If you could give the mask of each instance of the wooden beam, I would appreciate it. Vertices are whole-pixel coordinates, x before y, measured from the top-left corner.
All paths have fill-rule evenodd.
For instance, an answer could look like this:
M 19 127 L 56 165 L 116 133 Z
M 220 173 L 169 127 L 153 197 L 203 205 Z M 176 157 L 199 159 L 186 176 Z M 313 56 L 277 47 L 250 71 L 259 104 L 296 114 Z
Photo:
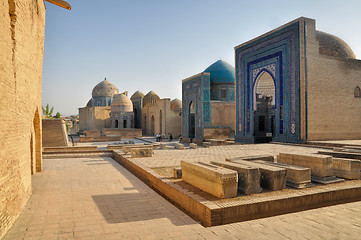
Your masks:
M 44 0 L 55 5 L 62 7 L 66 9 L 71 10 L 71 7 L 69 3 L 65 1 L 61 0 Z

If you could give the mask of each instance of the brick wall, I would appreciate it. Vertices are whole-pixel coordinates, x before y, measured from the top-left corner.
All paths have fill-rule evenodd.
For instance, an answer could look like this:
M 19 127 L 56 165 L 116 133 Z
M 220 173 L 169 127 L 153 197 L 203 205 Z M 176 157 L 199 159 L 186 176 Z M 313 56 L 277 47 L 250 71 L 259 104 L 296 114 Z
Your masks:
M 42 141 L 43 147 L 62 147 L 67 146 L 69 145 L 68 138 L 64 121 L 59 119 L 42 119 Z
M 308 140 L 350 139 L 357 139 L 361 138 L 361 98 L 354 98 L 354 88 L 361 85 L 361 61 L 356 59 L 336 58 L 331 56 L 320 54 L 318 48 L 318 42 L 315 36 L 315 29 L 312 25 L 308 30 L 307 55 L 307 70 L 308 68 L 307 82 L 308 96 L 307 100 L 308 112 Z
M 45 6 L 43 1 L 23 0 L 9 0 L 0 2 L 0 94 L 1 98 L 0 105 L 0 188 L 0 239 L 6 233 L 21 213 L 31 194 L 31 174 L 41 171 L 42 158 L 41 153 L 41 82 L 45 18 Z

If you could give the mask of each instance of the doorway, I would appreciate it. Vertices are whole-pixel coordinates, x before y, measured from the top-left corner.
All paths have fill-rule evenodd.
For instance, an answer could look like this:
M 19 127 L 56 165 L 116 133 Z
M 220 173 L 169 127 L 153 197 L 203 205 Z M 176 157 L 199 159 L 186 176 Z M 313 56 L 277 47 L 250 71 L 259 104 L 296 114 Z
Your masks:
M 191 139 L 195 138 L 195 106 L 194 102 L 191 102 L 189 106 L 188 114 L 189 118 L 188 121 L 189 125 L 189 129 L 188 134 L 189 138 Z
M 254 125 L 253 123 L 254 130 L 253 134 L 254 134 L 255 143 L 263 143 L 270 142 L 274 136 L 276 127 L 275 123 L 276 109 L 276 94 L 274 78 L 267 70 L 262 70 L 259 75 L 254 84 L 253 98 L 254 118 Z

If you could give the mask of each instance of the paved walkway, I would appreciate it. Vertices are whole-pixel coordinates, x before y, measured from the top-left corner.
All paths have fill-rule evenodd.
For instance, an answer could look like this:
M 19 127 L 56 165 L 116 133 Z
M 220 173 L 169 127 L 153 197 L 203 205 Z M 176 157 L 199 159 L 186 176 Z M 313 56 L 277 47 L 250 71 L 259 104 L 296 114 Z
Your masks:
M 220 226 L 205 228 L 175 207 L 110 158 L 52 159 L 44 160 L 44 172 L 33 176 L 33 193 L 23 213 L 4 239 L 150 239 L 314 239 L 360 239 L 361 233 L 361 202 L 340 205 L 256 220 Z

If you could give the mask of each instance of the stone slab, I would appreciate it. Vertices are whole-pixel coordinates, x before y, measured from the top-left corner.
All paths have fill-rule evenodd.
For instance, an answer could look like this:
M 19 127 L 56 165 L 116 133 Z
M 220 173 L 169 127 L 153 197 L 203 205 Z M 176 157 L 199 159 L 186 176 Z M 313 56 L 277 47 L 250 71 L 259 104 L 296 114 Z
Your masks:
M 338 177 L 349 179 L 360 179 L 361 162 L 359 160 L 347 159 L 337 158 L 333 158 L 333 174 Z
M 123 149 L 123 145 L 107 145 L 107 149 L 110 150 L 122 150 Z
M 234 145 L 235 144 L 234 140 L 226 140 L 225 143 L 225 145 Z
M 175 180 L 176 179 L 181 179 L 182 177 L 182 171 L 181 167 L 175 167 L 174 169 L 173 167 L 173 172 Z
M 167 149 L 167 145 L 163 143 L 160 144 L 160 149 L 162 150 L 166 150 Z
M 342 179 L 341 179 L 334 176 L 325 177 L 311 176 L 312 183 L 313 182 L 323 184 L 329 184 L 343 182 L 346 180 Z
M 236 163 L 240 163 L 240 164 L 253 167 L 258 168 L 261 174 L 261 187 L 270 189 L 271 190 L 281 190 L 285 188 L 286 186 L 286 170 L 283 168 L 277 167 L 259 163 L 253 161 L 249 161 L 240 159 L 236 159 L 232 158 L 234 159 L 226 159 L 226 161 L 228 161 Z
M 238 189 L 239 191 L 248 195 L 262 192 L 262 188 L 260 187 L 260 183 L 261 175 L 259 169 L 257 168 L 237 163 L 228 162 L 224 161 L 211 161 L 211 164 L 236 171 L 237 171 L 238 175 Z
M 91 150 L 94 151 L 98 150 L 97 146 L 76 146 L 74 147 L 45 147 L 43 148 L 43 152 L 74 152 L 79 151 L 79 152 L 83 151 L 87 151 Z
M 211 146 L 218 146 L 225 145 L 225 140 L 219 139 L 207 139 L 207 142 L 209 142 Z
M 244 156 L 232 158 L 228 158 L 229 161 L 238 160 L 244 160 L 251 161 L 260 160 L 274 162 L 274 156 L 270 155 L 254 155 L 250 156 Z
M 190 143 L 189 145 L 191 149 L 197 149 L 197 144 L 193 143 Z
M 126 153 L 126 154 L 130 152 L 132 148 L 148 148 L 153 149 L 153 146 L 152 145 L 136 144 L 131 144 L 127 145 L 123 145 L 123 149 L 122 147 L 124 153 Z
M 303 155 L 298 154 L 280 153 L 278 159 L 280 163 L 288 164 L 291 165 L 295 165 L 310 168 L 311 170 L 311 175 L 319 177 L 326 177 L 333 176 L 332 161 L 332 157 L 328 156 L 312 154 L 301 154 Z
M 208 142 L 203 142 L 202 146 L 203 144 L 203 147 L 208 148 L 210 147 L 210 143 Z
M 352 159 L 361 160 L 361 153 L 342 152 L 338 152 L 326 151 L 321 150 L 323 151 L 318 151 L 318 154 L 327 155 L 338 158 L 343 158 Z
M 292 165 L 285 164 L 281 163 L 276 163 L 267 161 L 259 160 L 254 161 L 256 162 L 273 166 L 284 168 L 287 170 L 286 177 L 286 185 L 295 188 L 299 189 L 309 187 L 311 186 L 311 172 L 310 168 L 308 168 Z
M 134 158 L 135 158 L 152 157 L 153 149 L 149 148 L 145 148 L 144 147 L 140 148 L 131 148 L 131 157 Z
M 185 161 L 181 161 L 182 175 L 182 180 L 216 197 L 221 198 L 228 198 L 237 197 L 238 175 L 236 171 L 232 170 L 209 164 L 189 162 Z
M 175 144 L 175 149 L 182 150 L 184 150 L 184 144 L 178 143 Z

